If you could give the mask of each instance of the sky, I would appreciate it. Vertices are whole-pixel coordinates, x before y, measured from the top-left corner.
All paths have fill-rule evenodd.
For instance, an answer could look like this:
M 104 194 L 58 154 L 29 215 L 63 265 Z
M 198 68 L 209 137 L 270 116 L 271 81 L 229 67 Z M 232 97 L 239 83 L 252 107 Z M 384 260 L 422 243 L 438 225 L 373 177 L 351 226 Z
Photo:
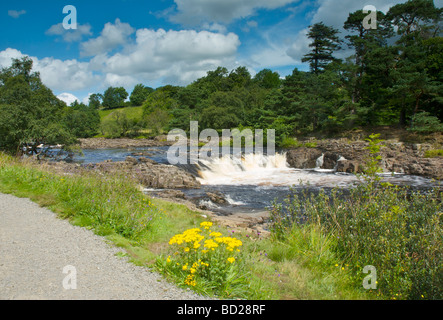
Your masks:
M 196 0 L 110 0 L 106 1 L 60 0 L 19 0 L 15 1 L 0 1 L 0 68 L 10 66 L 12 58 L 31 57 L 34 62 L 34 70 L 40 72 L 42 80 L 58 97 L 69 104 L 75 100 L 87 103 L 91 93 L 102 93 L 109 87 L 124 87 L 130 94 L 137 83 L 156 88 L 167 84 L 185 86 L 220 66 L 232 70 L 240 66 L 246 66 L 252 75 L 266 68 L 278 72 L 282 78 L 292 73 L 293 68 L 307 71 L 309 66 L 300 60 L 309 50 L 309 40 L 306 35 L 310 25 L 321 21 L 340 30 L 344 38 L 343 24 L 350 12 L 362 9 L 367 5 L 375 6 L 377 10 L 385 12 L 393 5 L 405 2 L 405 0 Z M 75 6 L 77 29 L 65 29 L 63 22 L 72 26 L 72 11 L 62 11 L 66 5 Z M 443 0 L 434 0 L 436 7 L 442 7 Z M 349 52 L 345 48 L 341 55 L 346 56 Z

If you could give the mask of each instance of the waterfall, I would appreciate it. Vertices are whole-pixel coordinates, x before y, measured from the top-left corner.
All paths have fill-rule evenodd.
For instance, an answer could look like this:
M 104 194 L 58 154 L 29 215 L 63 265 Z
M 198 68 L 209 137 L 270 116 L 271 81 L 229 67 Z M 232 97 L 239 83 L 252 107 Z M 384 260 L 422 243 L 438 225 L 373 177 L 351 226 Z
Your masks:
M 217 158 L 213 158 L 208 160 L 201 160 L 196 167 L 199 182 L 203 185 L 223 185 L 238 186 L 273 187 L 283 187 L 296 186 L 303 182 L 304 185 L 308 183 L 312 186 L 324 186 L 333 187 L 343 185 L 347 185 L 355 181 L 355 176 L 351 175 L 347 176 L 334 176 L 333 170 L 321 169 L 314 169 L 318 172 L 314 174 L 311 169 L 296 169 L 289 166 L 286 159 L 286 154 L 265 155 L 261 154 L 248 154 L 241 156 L 235 156 L 229 155 Z M 317 161 L 317 166 L 321 166 L 325 156 L 321 156 Z
M 324 154 L 322 154 L 316 161 L 316 168 L 318 169 L 322 167 L 324 162 Z
M 198 173 L 200 180 L 203 184 L 211 184 L 216 181 L 231 184 L 231 182 L 243 182 L 256 179 L 256 180 L 265 179 L 271 177 L 276 177 L 280 172 L 291 170 L 286 160 L 286 154 L 265 155 L 261 154 L 247 154 L 240 156 L 233 156 L 229 155 L 208 160 L 200 160 L 198 167 Z

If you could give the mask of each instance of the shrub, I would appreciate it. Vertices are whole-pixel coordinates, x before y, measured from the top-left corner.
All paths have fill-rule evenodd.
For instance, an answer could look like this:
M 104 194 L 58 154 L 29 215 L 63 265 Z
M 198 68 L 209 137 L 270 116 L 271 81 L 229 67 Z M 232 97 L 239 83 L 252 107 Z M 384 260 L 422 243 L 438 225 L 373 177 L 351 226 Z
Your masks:
M 427 158 L 443 157 L 443 149 L 436 149 L 434 150 L 430 150 L 426 151 L 424 157 Z
M 420 133 L 430 133 L 434 132 L 443 131 L 443 125 L 437 117 L 429 115 L 431 114 L 427 112 L 422 112 L 415 114 L 412 119 L 412 127 L 408 130 Z
M 395 187 L 388 183 L 383 183 L 377 175 L 378 153 L 381 141 L 375 135 L 370 137 L 370 156 L 366 165 L 366 173 L 358 186 L 350 190 L 348 196 L 341 190 L 335 189 L 329 194 L 322 190 L 318 195 L 304 195 L 303 199 L 296 195 L 288 197 L 284 204 L 274 203 L 271 215 L 273 236 L 282 241 L 288 241 L 295 230 L 317 226 L 328 235 L 332 236 L 334 251 L 344 264 L 348 264 L 352 274 L 355 285 L 361 287 L 364 275 L 362 271 L 364 266 L 371 265 L 377 268 L 377 291 L 373 292 L 385 298 L 398 299 L 443 299 L 443 255 L 442 251 L 443 241 L 441 190 L 436 189 L 425 192 L 412 191 L 407 188 Z
M 212 222 L 202 222 L 200 227 L 187 230 L 172 237 L 169 242 L 171 253 L 166 259 L 162 258 L 158 259 L 156 265 L 158 270 L 174 278 L 178 283 L 204 293 L 230 297 L 233 296 L 246 296 L 248 285 L 246 278 L 247 273 L 243 272 L 242 261 L 240 254 L 243 242 L 233 237 L 223 237 L 220 232 L 211 231 Z

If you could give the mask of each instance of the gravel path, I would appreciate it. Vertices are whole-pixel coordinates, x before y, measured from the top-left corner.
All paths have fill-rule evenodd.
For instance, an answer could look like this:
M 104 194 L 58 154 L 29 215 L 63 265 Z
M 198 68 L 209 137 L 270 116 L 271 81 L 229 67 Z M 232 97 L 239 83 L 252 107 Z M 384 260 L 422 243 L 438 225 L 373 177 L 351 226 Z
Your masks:
M 0 194 L 0 299 L 27 300 L 190 300 L 206 299 L 189 291 L 182 290 L 168 283 L 158 275 L 128 262 L 126 258 L 122 258 L 115 255 L 120 250 L 106 242 L 104 238 L 94 235 L 92 231 L 71 225 L 68 221 L 58 219 L 54 213 L 41 207 L 27 199 L 22 199 L 9 195 Z

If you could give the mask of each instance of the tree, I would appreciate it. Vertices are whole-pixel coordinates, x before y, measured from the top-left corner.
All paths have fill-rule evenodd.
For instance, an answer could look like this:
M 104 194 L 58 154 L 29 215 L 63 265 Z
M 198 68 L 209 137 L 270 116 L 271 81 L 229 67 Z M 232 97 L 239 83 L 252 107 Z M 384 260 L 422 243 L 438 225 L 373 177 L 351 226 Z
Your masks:
M 130 101 L 132 106 L 141 106 L 145 100 L 146 100 L 150 93 L 154 91 L 154 89 L 149 87 L 147 87 L 142 84 L 137 84 L 134 88 L 130 96 Z
M 236 115 L 228 112 L 222 107 L 211 106 L 202 111 L 200 119 L 201 127 L 207 129 L 211 128 L 216 130 L 227 129 L 231 129 L 237 127 L 240 123 L 240 122 Z
M 427 46 L 429 39 L 438 38 L 439 31 L 443 10 L 435 7 L 432 0 L 410 0 L 405 3 L 396 5 L 390 8 L 386 17 L 397 28 L 397 32 L 400 37 L 396 43 L 396 49 L 398 50 L 396 67 L 392 70 L 392 76 L 394 83 L 391 90 L 397 101 L 399 110 L 399 124 L 405 125 L 408 117 L 413 117 L 418 111 L 427 111 L 422 109 L 427 101 L 433 100 L 439 102 L 441 97 L 442 85 L 441 80 L 435 79 L 432 75 L 428 74 L 426 53 L 436 47 L 431 46 Z
M 263 69 L 254 76 L 253 81 L 253 82 L 266 89 L 275 89 L 280 88 L 282 82 L 278 73 L 273 71 L 269 69 Z
M 82 103 L 75 102 L 66 110 L 64 121 L 66 126 L 73 135 L 78 138 L 89 138 L 95 136 L 98 132 L 100 125 L 100 116 L 97 109 L 92 108 L 87 106 Z
M 332 56 L 334 51 L 339 50 L 341 41 L 337 35 L 340 32 L 332 27 L 326 26 L 322 22 L 311 25 L 308 34 L 308 38 L 313 40 L 309 47 L 312 48 L 311 52 L 307 54 L 303 57 L 302 62 L 309 62 L 311 71 L 315 74 L 320 73 L 324 68 L 328 64 L 337 59 Z
M 126 90 L 122 87 L 116 87 L 118 88 L 110 87 L 105 91 L 105 92 L 103 96 L 103 107 L 106 109 L 112 109 L 121 107 L 124 105 L 124 101 L 128 98 L 128 94 Z
M 362 83 L 366 65 L 371 62 L 368 59 L 368 53 L 386 45 L 388 36 L 389 38 L 392 34 L 392 29 L 391 24 L 386 21 L 384 12 L 377 11 L 377 29 L 366 29 L 363 25 L 363 21 L 367 14 L 362 11 L 364 10 L 359 10 L 353 13 L 350 13 L 344 25 L 344 29 L 354 33 L 346 36 L 345 38 L 349 41 L 348 46 L 355 49 L 355 63 L 356 67 L 354 75 L 354 86 L 352 92 L 352 99 L 353 103 L 358 103 L 362 97 L 364 89 Z
M 37 153 L 37 147 L 41 144 L 49 145 L 52 144 L 63 144 L 65 149 L 77 141 L 65 125 L 64 121 L 64 113 L 66 109 L 66 104 L 57 98 L 41 81 L 39 73 L 32 72 L 33 61 L 28 56 L 21 59 L 13 59 L 12 67 L 0 70 L 0 150 L 12 153 L 20 152 L 24 146 L 29 147 L 32 152 Z
M 174 109 L 178 103 L 176 99 L 174 98 L 175 90 L 172 90 L 173 86 L 163 87 L 159 88 L 150 94 L 149 94 L 147 98 L 143 104 L 143 111 L 144 115 L 147 115 L 158 109 L 165 110 L 165 111 Z
M 103 95 L 101 94 L 91 94 L 89 98 L 89 107 L 93 109 L 99 109 L 101 106 L 103 99 Z
M 393 23 L 393 25 L 397 26 L 397 35 L 406 36 L 414 32 L 421 32 L 425 31 L 431 23 L 438 28 L 438 22 L 441 21 L 441 16 L 443 9 L 436 8 L 433 0 L 410 0 L 405 3 L 398 4 L 390 8 L 386 16 L 387 19 Z
M 251 75 L 247 68 L 243 66 L 241 66 L 234 70 L 230 73 L 227 79 L 227 83 L 229 84 L 229 89 L 231 90 L 237 87 L 237 88 L 246 87 L 251 83 Z

